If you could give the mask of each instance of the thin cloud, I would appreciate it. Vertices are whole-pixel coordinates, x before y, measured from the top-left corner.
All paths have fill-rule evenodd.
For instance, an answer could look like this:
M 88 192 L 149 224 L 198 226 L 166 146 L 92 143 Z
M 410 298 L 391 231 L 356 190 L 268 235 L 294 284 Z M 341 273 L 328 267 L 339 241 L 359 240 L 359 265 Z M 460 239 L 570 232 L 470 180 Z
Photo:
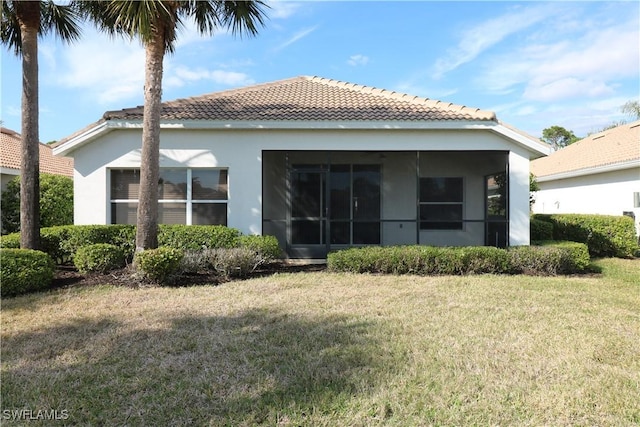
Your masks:
M 274 19 L 286 19 L 294 15 L 298 11 L 302 4 L 296 2 L 286 1 L 270 1 L 268 4 L 269 8 L 268 13 L 269 18 Z
M 280 51 L 293 44 L 304 38 L 315 31 L 319 26 L 317 25 L 312 27 L 304 29 L 294 34 L 293 36 L 283 43 L 277 46 L 274 50 L 276 51 Z
M 191 69 L 185 66 L 179 66 L 174 70 L 170 70 L 165 80 L 166 87 L 181 87 L 187 84 L 202 81 L 210 81 L 217 85 L 225 86 L 229 87 L 250 85 L 256 82 L 246 74 L 239 72 L 218 69 L 214 70 L 209 70 L 202 68 Z
M 130 42 L 120 38 L 108 39 L 95 33 L 85 35 L 82 42 L 67 47 L 63 52 L 57 65 L 58 69 L 58 85 L 72 89 L 82 89 L 99 104 L 104 105 L 142 95 L 144 80 L 144 51 L 138 42 L 134 41 Z
M 432 78 L 439 79 L 449 72 L 454 70 L 460 66 L 473 60 L 485 51 L 511 35 L 522 31 L 542 21 L 555 12 L 553 7 L 529 7 L 512 12 L 481 23 L 463 32 L 457 47 L 449 51 L 445 57 L 437 60 L 432 71 Z
M 635 23 L 615 23 L 610 27 L 573 35 L 572 44 L 565 41 L 520 47 L 497 57 L 487 63 L 485 72 L 481 74 L 478 84 L 494 94 L 509 91 L 520 90 L 524 99 L 549 102 L 585 95 L 592 97 L 612 95 L 615 91 L 618 79 L 635 78 L 640 72 L 640 32 Z
M 355 67 L 356 66 L 362 66 L 366 65 L 369 61 L 369 59 L 367 56 L 360 54 L 355 54 L 357 55 L 352 55 L 347 62 L 350 65 Z

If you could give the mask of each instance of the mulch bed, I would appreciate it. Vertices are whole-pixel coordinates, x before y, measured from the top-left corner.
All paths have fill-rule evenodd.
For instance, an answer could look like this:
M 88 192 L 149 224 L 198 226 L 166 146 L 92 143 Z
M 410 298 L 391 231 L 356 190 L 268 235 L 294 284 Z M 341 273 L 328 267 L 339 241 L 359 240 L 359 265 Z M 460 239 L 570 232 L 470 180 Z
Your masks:
M 107 285 L 114 285 L 132 287 L 139 287 L 141 282 L 133 278 L 131 270 L 127 268 L 113 271 L 106 274 L 96 274 L 84 275 L 78 272 L 74 266 L 66 265 L 57 266 L 51 286 L 53 288 Z M 295 265 L 283 263 L 273 263 L 252 273 L 248 278 L 267 276 L 277 273 L 307 272 L 322 271 L 326 270 L 326 265 L 322 264 L 315 264 Z M 212 272 L 207 273 L 191 274 L 182 275 L 176 284 L 181 286 L 221 284 L 227 280 Z

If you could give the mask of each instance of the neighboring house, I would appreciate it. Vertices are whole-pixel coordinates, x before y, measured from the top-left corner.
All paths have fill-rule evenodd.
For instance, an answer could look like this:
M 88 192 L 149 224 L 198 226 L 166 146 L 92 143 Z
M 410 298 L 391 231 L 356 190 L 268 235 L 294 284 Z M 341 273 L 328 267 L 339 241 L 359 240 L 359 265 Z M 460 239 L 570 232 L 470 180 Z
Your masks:
M 1 190 L 4 191 L 8 182 L 20 173 L 22 153 L 21 146 L 21 138 L 20 134 L 12 130 L 2 127 L 0 135 L 0 168 Z M 39 153 L 40 173 L 46 173 L 73 177 L 73 159 L 66 157 L 57 157 L 53 155 L 51 146 L 40 144 L 39 149 Z
M 161 166 L 159 217 L 161 223 L 226 224 L 245 233 L 275 235 L 289 257 L 322 258 L 330 250 L 352 246 L 404 244 L 452 245 L 529 245 L 529 160 L 548 154 L 549 146 L 499 122 L 493 112 L 317 77 L 299 77 L 163 103 L 160 138 Z M 102 119 L 60 142 L 53 153 L 75 158 L 75 224 L 135 223 L 138 192 L 143 107 L 106 112 Z
M 623 125 L 594 134 L 555 152 L 547 157 L 532 161 L 531 170 L 537 178 L 540 188 L 536 194 L 533 209 L 534 213 L 570 213 L 616 215 L 626 214 L 635 218 L 636 230 L 640 233 L 640 120 Z

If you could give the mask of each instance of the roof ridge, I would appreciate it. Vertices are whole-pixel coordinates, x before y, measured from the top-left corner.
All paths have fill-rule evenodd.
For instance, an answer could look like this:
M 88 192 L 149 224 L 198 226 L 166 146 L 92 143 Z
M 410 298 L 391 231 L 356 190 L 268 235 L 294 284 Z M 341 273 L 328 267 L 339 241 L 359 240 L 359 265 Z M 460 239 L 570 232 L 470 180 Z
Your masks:
M 363 85 L 359 85 L 339 80 L 326 78 L 318 76 L 300 76 L 311 81 L 342 88 L 348 88 L 363 93 L 367 93 L 384 96 L 391 99 L 395 99 L 413 104 L 430 106 L 434 108 L 442 108 L 451 111 L 458 111 L 462 113 L 467 109 L 470 113 L 482 115 L 486 119 L 493 120 L 497 120 L 495 112 L 453 103 L 433 99 L 410 94 L 402 92 L 398 92 L 376 87 Z

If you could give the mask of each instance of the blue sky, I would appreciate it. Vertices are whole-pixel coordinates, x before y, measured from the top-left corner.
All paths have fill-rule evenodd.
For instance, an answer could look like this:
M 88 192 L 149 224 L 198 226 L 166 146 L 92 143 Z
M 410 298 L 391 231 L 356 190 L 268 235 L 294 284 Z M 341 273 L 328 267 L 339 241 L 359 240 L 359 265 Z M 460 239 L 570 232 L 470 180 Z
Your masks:
M 201 38 L 188 22 L 180 34 L 175 53 L 165 58 L 163 100 L 170 100 L 303 75 L 315 75 L 495 111 L 499 119 L 538 137 L 546 126 L 561 125 L 582 137 L 624 117 L 619 107 L 627 101 L 640 99 L 640 3 L 635 1 L 615 2 L 526 2 L 340 1 L 272 2 L 267 23 L 256 38 L 236 38 L 223 31 L 212 37 Z M 101 118 L 104 112 L 143 104 L 144 51 L 136 40 L 111 39 L 87 26 L 81 41 L 66 46 L 52 37 L 40 41 L 40 139 L 44 142 L 58 140 Z M 2 48 L 1 119 L 4 127 L 20 131 L 21 64 L 12 53 Z

